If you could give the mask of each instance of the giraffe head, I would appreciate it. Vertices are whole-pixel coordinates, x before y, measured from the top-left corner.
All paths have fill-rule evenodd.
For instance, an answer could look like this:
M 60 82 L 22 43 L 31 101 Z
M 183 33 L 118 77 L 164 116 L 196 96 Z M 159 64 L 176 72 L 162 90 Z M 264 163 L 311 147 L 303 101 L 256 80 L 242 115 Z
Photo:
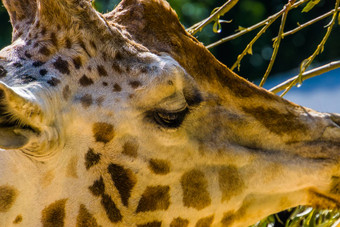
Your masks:
M 321 113 L 296 105 L 253 85 L 236 75 L 218 61 L 194 38 L 186 33 L 174 12 L 167 3 L 159 0 L 125 0 L 112 12 L 105 14 L 97 13 L 86 0 L 31 0 L 3 0 L 4 4 L 10 15 L 13 28 L 12 44 L 0 51 L 0 226 L 45 226 L 208 226 L 213 225 L 246 226 L 269 214 L 301 204 L 328 207 L 340 207 L 339 178 L 340 119 L 339 115 Z

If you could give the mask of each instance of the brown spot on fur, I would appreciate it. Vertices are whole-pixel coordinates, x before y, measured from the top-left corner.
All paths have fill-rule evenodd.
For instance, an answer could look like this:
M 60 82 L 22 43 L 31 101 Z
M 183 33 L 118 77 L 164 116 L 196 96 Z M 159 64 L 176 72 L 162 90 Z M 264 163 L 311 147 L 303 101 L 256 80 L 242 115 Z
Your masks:
M 188 207 L 192 207 L 198 210 L 200 210 L 206 207 L 211 204 L 211 200 L 208 190 L 207 192 L 208 183 L 204 175 L 204 173 L 198 170 L 194 169 L 185 173 L 181 178 L 181 184 L 183 192 L 183 200 L 184 206 Z
M 122 216 L 119 209 L 118 209 L 113 201 L 109 195 L 103 193 L 101 203 L 103 206 L 106 212 L 107 216 L 112 223 L 116 223 L 122 220 Z
M 120 92 L 122 90 L 121 86 L 116 83 L 115 83 L 113 87 L 113 91 L 116 92 Z
M 92 132 L 93 132 L 95 139 L 97 142 L 101 142 L 106 143 L 112 140 L 114 136 L 114 130 L 113 125 L 106 123 L 102 122 L 98 122 L 93 124 Z
M 145 224 L 140 224 L 136 226 L 138 227 L 161 227 L 162 222 L 156 221 L 152 221 L 154 222 L 149 222 Z
M 231 226 L 235 219 L 235 216 L 233 212 L 226 212 L 226 214 L 225 212 L 221 221 L 222 225 L 226 227 L 227 227 Z
M 148 166 L 151 171 L 156 174 L 163 175 L 168 174 L 170 171 L 170 165 L 168 161 L 159 159 L 150 159 L 149 164 Z
M 74 65 L 76 69 L 80 69 L 80 68 L 82 65 L 82 61 L 80 57 L 79 56 L 72 59 Z
M 307 126 L 300 121 L 298 117 L 291 113 L 281 113 L 277 110 L 270 108 L 265 109 L 264 107 L 260 107 L 252 108 L 243 107 L 243 110 L 247 113 L 251 115 L 269 130 L 274 133 L 280 135 L 287 133 L 291 133 L 294 131 L 298 131 L 303 132 L 307 131 Z
M 94 150 L 91 148 L 89 148 L 89 149 L 85 156 L 85 166 L 87 170 L 91 167 L 97 164 L 100 160 L 101 154 L 99 153 L 94 153 Z
M 129 141 L 128 141 L 123 145 L 123 149 L 122 153 L 125 155 L 132 157 L 137 157 L 137 151 L 139 146 L 137 142 Z
M 89 78 L 85 75 L 83 75 L 79 80 L 80 85 L 84 86 L 85 87 L 90 85 L 93 84 L 93 80 L 90 78 Z
M 17 224 L 21 223 L 23 219 L 22 215 L 18 215 L 13 222 L 13 224 Z
M 65 100 L 69 100 L 68 99 L 70 95 L 70 91 L 71 93 L 69 86 L 70 85 L 66 85 L 63 90 L 63 96 Z
M 219 182 L 219 187 L 222 193 L 222 202 L 226 200 L 228 200 L 232 197 L 237 195 L 243 191 L 245 185 L 236 167 L 234 166 L 226 166 L 221 169 L 220 169 L 218 174 L 219 174 L 218 178 Z
M 42 216 L 41 220 L 43 225 L 43 227 L 62 227 L 64 226 L 65 210 L 66 199 L 61 199 L 63 200 L 58 200 L 44 208 L 42 212 Z
M 32 56 L 28 51 L 25 51 L 24 55 L 28 58 L 30 59 Z
M 0 78 L 2 78 L 6 76 L 7 74 L 7 70 L 2 66 L 0 66 Z
M 39 49 L 39 53 L 44 54 L 42 55 L 48 56 L 52 53 L 51 52 L 46 46 L 43 46 Z
M 50 35 L 50 39 L 52 43 L 55 47 L 58 47 L 58 41 L 55 33 L 53 31 Z
M 41 31 L 41 35 L 44 36 L 45 35 L 47 30 L 46 27 L 42 27 Z
M 71 49 L 72 45 L 72 43 L 70 39 L 68 38 L 67 37 L 65 41 L 66 45 L 66 48 Z
M 58 85 L 60 82 L 60 80 L 54 77 L 51 78 L 51 79 L 46 82 L 51 86 L 53 86 L 53 87 Z
M 149 72 L 149 67 L 147 66 L 143 66 L 140 68 L 140 72 L 145 74 Z M 172 85 L 174 84 L 170 84 L 168 85 Z
M 102 85 L 106 87 L 107 85 L 108 87 L 108 83 L 106 82 L 102 82 Z
M 189 225 L 189 221 L 187 219 L 183 219 L 179 217 L 174 219 L 173 219 L 171 223 L 170 222 L 170 227 L 187 227 Z
M 117 51 L 116 51 L 115 55 L 115 59 L 119 61 L 123 59 L 123 56 L 121 52 Z
M 21 68 L 22 66 L 22 64 L 18 62 L 17 62 L 13 64 L 16 68 Z M 2 67 L 1 65 L 0 68 Z
M 1 186 L 0 187 L 0 213 L 9 211 L 10 207 L 11 208 L 15 201 L 17 196 L 17 192 L 13 187 L 5 185 Z
M 41 180 L 41 183 L 40 184 L 44 187 L 46 187 L 51 184 L 51 183 L 55 177 L 54 171 L 52 170 L 50 170 L 46 172 Z
M 167 210 L 170 204 L 170 199 L 169 190 L 170 190 L 169 186 L 148 186 L 142 195 L 137 208 L 136 213 L 149 211 L 162 210 Z
M 89 187 L 89 189 L 94 196 L 99 196 L 104 194 L 105 190 L 105 186 L 103 180 L 103 179 L 101 176 L 99 180 L 94 181 L 93 185 Z
M 97 65 L 97 70 L 99 74 L 99 76 L 104 77 L 108 76 L 107 72 L 104 67 L 105 66 L 99 65 Z
M 21 31 L 17 33 L 16 37 L 18 37 L 22 36 L 23 32 L 21 32 Z
M 199 219 L 196 224 L 195 227 L 210 227 L 213 221 L 214 217 L 213 215 L 211 216 Z
M 111 163 L 108 167 L 108 172 L 111 176 L 113 182 L 119 193 L 121 197 L 121 200 L 124 206 L 128 207 L 128 201 L 131 195 L 131 191 L 134 186 L 136 183 L 136 179 L 131 170 L 123 168 L 122 166 Z
M 133 89 L 135 89 L 139 87 L 140 85 L 141 87 L 141 82 L 139 81 L 130 81 L 129 84 Z
M 78 214 L 77 219 L 76 227 L 98 227 L 97 221 L 96 220 L 93 216 L 87 209 L 85 205 L 81 204 L 79 210 Z
M 97 50 L 97 47 L 94 41 L 93 42 L 91 39 L 90 44 L 93 48 L 93 49 Z
M 32 65 L 35 67 L 39 67 L 45 64 L 45 62 L 39 61 L 35 61 L 35 63 L 34 61 Z
M 39 74 L 42 76 L 44 76 L 49 72 L 45 69 L 41 69 L 39 72 Z
M 77 178 L 78 178 L 77 171 L 77 166 L 78 160 L 76 156 L 72 156 L 68 163 L 67 168 L 66 176 L 68 177 Z
M 115 62 L 112 62 L 112 69 L 118 73 L 121 74 L 122 72 L 122 70 L 120 66 L 117 62 L 113 61 Z
M 58 57 L 58 58 L 53 64 L 54 67 L 60 72 L 64 74 L 70 74 L 69 66 L 68 62 L 64 60 L 60 57 Z
M 80 98 L 81 103 L 84 108 L 87 108 L 92 105 L 93 101 L 92 99 L 92 95 L 90 94 L 86 94 Z

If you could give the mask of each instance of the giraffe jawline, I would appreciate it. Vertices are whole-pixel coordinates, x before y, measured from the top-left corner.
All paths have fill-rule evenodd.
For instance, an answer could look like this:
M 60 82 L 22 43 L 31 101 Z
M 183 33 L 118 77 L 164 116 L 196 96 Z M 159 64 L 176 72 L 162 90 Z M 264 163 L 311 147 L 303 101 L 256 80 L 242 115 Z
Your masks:
M 337 195 L 332 193 L 328 195 L 311 190 L 309 194 L 309 204 L 307 205 L 310 205 L 315 208 L 322 209 L 339 209 L 340 207 L 340 194 Z

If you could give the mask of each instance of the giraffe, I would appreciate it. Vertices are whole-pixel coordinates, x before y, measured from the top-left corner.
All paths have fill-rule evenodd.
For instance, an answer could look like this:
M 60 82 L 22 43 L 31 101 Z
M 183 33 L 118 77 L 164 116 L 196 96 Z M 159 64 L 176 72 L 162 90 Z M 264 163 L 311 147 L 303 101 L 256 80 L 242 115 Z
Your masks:
M 204 46 L 186 32 L 168 3 L 162 0 L 124 0 L 111 12 L 104 14 L 97 12 L 88 0 L 3 0 L 13 26 L 12 43 L 0 51 L 0 226 L 128 226 L 149 227 L 168 226 L 175 227 L 198 226 L 247 226 L 270 214 L 299 205 L 309 205 L 325 208 L 340 207 L 339 149 L 340 145 L 340 116 L 336 114 L 322 113 L 294 104 L 248 82 L 235 74 L 211 55 Z

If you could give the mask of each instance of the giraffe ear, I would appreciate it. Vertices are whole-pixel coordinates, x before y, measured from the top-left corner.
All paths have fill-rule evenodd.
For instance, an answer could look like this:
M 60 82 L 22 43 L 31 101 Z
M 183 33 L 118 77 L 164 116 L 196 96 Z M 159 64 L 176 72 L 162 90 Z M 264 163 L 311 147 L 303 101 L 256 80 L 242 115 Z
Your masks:
M 107 21 L 123 25 L 136 40 L 155 52 L 174 52 L 181 49 L 181 44 L 179 41 L 181 35 L 186 35 L 185 28 L 181 25 L 175 12 L 170 6 L 168 2 L 161 0 L 123 0 L 113 11 L 104 15 Z
M 58 24 L 70 27 L 73 23 L 78 24 L 81 22 L 85 24 L 90 23 L 91 24 L 93 19 L 96 19 L 90 17 L 96 15 L 96 11 L 92 8 L 90 0 L 37 0 L 38 4 L 38 16 L 37 14 L 38 19 L 53 26 L 53 25 Z
M 101 19 L 99 14 L 92 6 L 90 0 L 3 0 L 5 6 L 10 16 L 11 22 L 13 29 L 12 41 L 14 41 L 22 35 L 27 33 L 31 28 L 36 29 L 32 26 L 35 22 L 37 26 L 41 24 L 48 28 L 49 27 L 57 28 L 60 33 L 63 30 L 72 30 L 73 33 L 77 28 L 85 28 L 89 29 L 93 32 L 97 32 L 104 27 L 106 28 L 105 25 Z
M 113 26 L 120 24 L 128 31 L 134 40 L 148 48 L 150 51 L 155 53 L 164 52 L 168 54 L 178 62 L 192 77 L 198 81 L 208 80 L 210 84 L 218 78 L 224 79 L 228 77 L 234 77 L 237 76 L 226 67 L 216 60 L 216 59 L 204 46 L 201 42 L 197 41 L 194 37 L 187 33 L 183 26 L 180 23 L 176 13 L 165 0 L 124 0 L 111 12 L 104 15 L 105 19 Z
M 12 41 L 14 41 L 22 35 L 25 30 L 27 30 L 34 21 L 36 15 L 37 9 L 37 5 L 36 0 L 4 0 L 3 3 L 9 14 L 11 23 L 13 28 L 12 37 Z

